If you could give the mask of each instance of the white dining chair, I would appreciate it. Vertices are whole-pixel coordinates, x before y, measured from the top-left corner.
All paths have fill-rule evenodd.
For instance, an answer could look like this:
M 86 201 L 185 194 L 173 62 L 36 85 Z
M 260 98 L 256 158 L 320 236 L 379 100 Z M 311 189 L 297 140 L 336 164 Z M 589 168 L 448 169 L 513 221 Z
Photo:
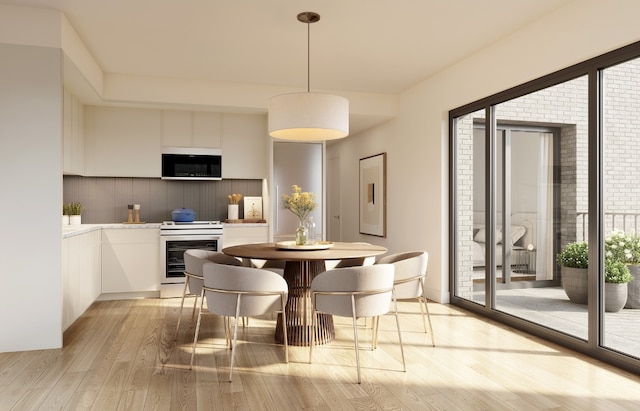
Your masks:
M 185 280 L 178 317 L 174 340 L 177 340 L 180 324 L 181 324 L 182 312 L 186 295 L 194 297 L 194 301 L 191 318 L 192 322 L 196 310 L 198 297 L 201 295 L 203 283 L 203 265 L 212 262 L 222 264 L 238 266 L 242 265 L 241 261 L 235 258 L 216 251 L 197 249 L 189 249 L 184 252 L 185 273 Z
M 315 342 L 315 329 L 318 313 L 323 313 L 352 318 L 357 366 L 358 383 L 361 383 L 361 379 L 357 325 L 357 319 L 361 317 L 377 317 L 388 313 L 393 302 L 393 313 L 395 314 L 403 366 L 403 371 L 406 371 L 405 359 L 395 298 L 393 288 L 394 269 L 392 265 L 372 265 L 356 267 L 333 269 L 319 274 L 313 280 L 311 286 L 312 320 L 312 335 L 309 353 L 309 362 L 312 363 L 313 350 Z M 376 338 L 377 330 L 372 334 Z M 372 348 L 377 344 L 372 341 Z
M 391 264 L 395 267 L 394 282 L 395 295 L 397 300 L 407 300 L 416 299 L 419 303 L 425 332 L 430 334 L 432 346 L 435 346 L 435 340 L 426 297 L 425 281 L 428 263 L 428 253 L 424 251 L 412 251 L 393 254 L 380 258 L 375 264 Z M 425 321 L 425 312 L 428 323 L 428 331 L 427 328 L 427 321 Z
M 203 266 L 204 283 L 196 327 L 190 364 L 192 369 L 194 360 L 203 311 L 203 304 L 206 298 L 207 310 L 211 313 L 227 317 L 234 317 L 235 321 L 231 349 L 229 381 L 232 381 L 234 362 L 236 351 L 237 334 L 239 318 L 266 314 L 274 312 L 281 312 L 283 317 L 282 323 L 284 339 L 285 355 L 285 362 L 289 362 L 288 351 L 285 307 L 288 295 L 288 287 L 286 281 L 279 275 L 271 271 L 256 268 L 208 263 Z
M 358 266 L 371 265 L 375 264 L 375 256 L 369 256 L 371 257 L 366 257 L 348 258 L 335 261 L 329 261 L 325 262 L 327 269 L 345 268 Z M 371 245 L 370 243 L 362 242 L 354 242 L 353 244 Z
M 286 260 L 265 260 L 251 259 L 251 266 L 257 268 L 266 269 L 274 272 L 282 276 L 284 275 L 284 271 L 286 263 Z

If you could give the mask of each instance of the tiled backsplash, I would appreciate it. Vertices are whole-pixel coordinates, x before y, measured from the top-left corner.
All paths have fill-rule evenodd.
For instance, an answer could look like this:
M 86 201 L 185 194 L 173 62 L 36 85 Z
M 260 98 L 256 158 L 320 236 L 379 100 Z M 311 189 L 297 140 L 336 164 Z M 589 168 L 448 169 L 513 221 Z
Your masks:
M 228 194 L 239 193 L 245 196 L 262 196 L 262 180 L 229 179 L 218 181 L 184 181 L 155 179 L 151 178 L 91 177 L 67 176 L 63 176 L 63 202 L 80 202 L 83 206 L 82 222 L 90 224 L 119 223 L 127 220 L 127 205 L 132 204 L 140 204 L 140 221 L 157 223 L 162 221 L 171 220 L 171 212 L 175 209 L 183 207 L 193 209 L 196 213 L 196 220 L 225 220 L 227 216 Z M 240 215 L 243 215 L 243 205 L 241 200 L 240 205 Z

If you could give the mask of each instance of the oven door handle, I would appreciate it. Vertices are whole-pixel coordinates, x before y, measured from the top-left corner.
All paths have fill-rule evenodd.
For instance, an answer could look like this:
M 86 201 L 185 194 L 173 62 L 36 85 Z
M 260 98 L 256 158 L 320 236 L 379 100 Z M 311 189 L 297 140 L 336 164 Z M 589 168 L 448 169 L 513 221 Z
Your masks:
M 162 242 L 177 241 L 205 241 L 216 240 L 221 242 L 223 236 L 219 235 L 195 235 L 191 234 L 183 235 L 163 235 L 161 234 L 160 238 Z

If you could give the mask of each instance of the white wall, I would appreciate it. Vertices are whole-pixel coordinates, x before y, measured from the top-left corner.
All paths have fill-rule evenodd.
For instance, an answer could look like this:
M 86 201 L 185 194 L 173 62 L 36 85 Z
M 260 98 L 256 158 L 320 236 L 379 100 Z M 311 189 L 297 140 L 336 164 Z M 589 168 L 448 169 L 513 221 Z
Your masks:
M 62 144 L 62 62 L 60 48 L 52 48 L 0 44 L 0 144 L 0 213 L 3 217 L 0 253 L 0 284 L 0 352 L 62 347 L 61 264 Z
M 366 241 L 386 246 L 391 253 L 408 250 L 423 249 L 429 252 L 428 298 L 443 302 L 449 301 L 448 229 L 448 111 L 455 108 L 639 40 L 637 17 L 640 13 L 640 2 L 632 0 L 619 0 L 608 2 L 593 0 L 581 0 L 572 3 L 485 49 L 417 85 L 401 95 L 399 117 L 378 127 L 328 146 L 328 158 L 341 157 L 341 171 L 343 241 Z M 358 235 L 358 201 L 351 193 L 358 193 L 358 159 L 378 152 L 387 152 L 388 169 L 387 180 L 387 238 Z

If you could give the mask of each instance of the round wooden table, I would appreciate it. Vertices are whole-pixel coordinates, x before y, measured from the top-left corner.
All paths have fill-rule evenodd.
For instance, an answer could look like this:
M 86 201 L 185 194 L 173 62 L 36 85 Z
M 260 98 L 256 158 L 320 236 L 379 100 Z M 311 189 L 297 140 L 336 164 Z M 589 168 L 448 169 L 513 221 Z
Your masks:
M 250 259 L 277 260 L 285 260 L 284 278 L 287 282 L 289 289 L 289 294 L 285 310 L 286 311 L 288 344 L 299 346 L 309 346 L 311 339 L 311 320 L 310 285 L 314 277 L 325 270 L 325 260 L 339 260 L 355 258 L 364 258 L 383 254 L 388 250 L 384 247 L 363 243 L 355 243 L 335 242 L 331 248 L 320 250 L 296 250 L 280 249 L 273 243 L 243 244 L 222 249 L 223 253 L 231 256 Z M 318 318 L 315 339 L 317 344 L 324 344 L 334 339 L 335 335 L 332 316 L 328 314 L 320 314 Z M 275 338 L 278 343 L 283 343 L 283 336 L 281 322 L 283 317 L 279 314 L 275 334 Z

